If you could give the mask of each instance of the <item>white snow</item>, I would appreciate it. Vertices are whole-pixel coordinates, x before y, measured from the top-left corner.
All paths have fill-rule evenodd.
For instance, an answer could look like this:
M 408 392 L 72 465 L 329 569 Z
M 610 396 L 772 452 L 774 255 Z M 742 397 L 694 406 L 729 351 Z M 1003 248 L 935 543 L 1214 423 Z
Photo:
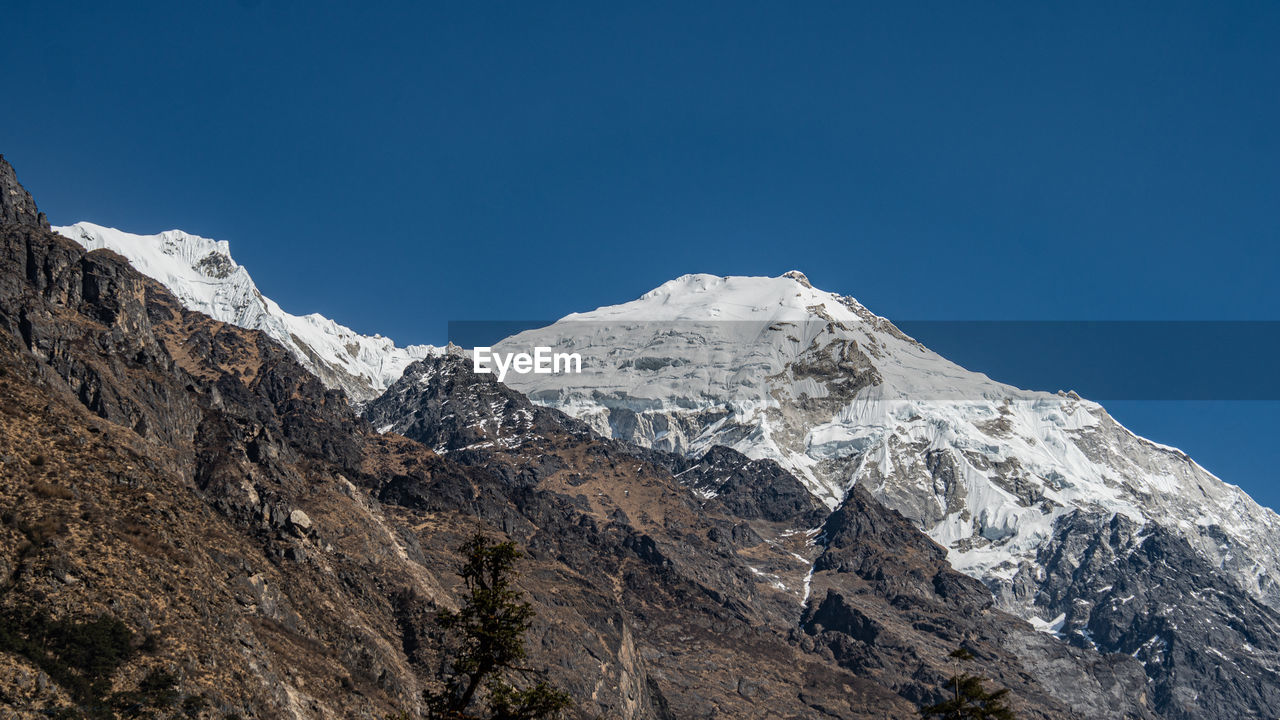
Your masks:
M 1065 624 L 1065 613 L 1059 615 L 1051 621 L 1046 621 L 1037 616 L 1031 616 L 1028 619 L 1036 630 L 1057 636 L 1060 636 L 1062 630 Z

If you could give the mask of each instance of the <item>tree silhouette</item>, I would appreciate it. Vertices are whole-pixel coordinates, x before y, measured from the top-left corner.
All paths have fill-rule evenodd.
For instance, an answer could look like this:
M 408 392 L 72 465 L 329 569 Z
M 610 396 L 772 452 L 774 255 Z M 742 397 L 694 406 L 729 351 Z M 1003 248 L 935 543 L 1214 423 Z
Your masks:
M 947 688 L 952 692 L 952 697 L 946 701 L 922 708 L 920 712 L 923 718 L 939 718 L 943 720 L 1015 720 L 1014 714 L 1004 701 L 1009 692 L 1007 688 L 989 692 L 983 687 L 983 678 L 960 672 L 958 668 Z M 968 661 L 974 658 L 973 654 L 962 647 L 951 652 L 949 656 L 958 661 Z
M 527 676 L 540 674 L 516 664 L 525 658 L 524 637 L 536 613 L 513 586 L 515 563 L 522 555 L 513 542 L 494 542 L 478 531 L 457 550 L 464 560 L 457 570 L 467 590 L 460 610 L 439 613 L 440 626 L 452 633 L 456 646 L 450 666 L 452 675 L 444 679 L 444 689 L 425 694 L 429 716 L 443 720 L 536 720 L 555 717 L 572 704 L 569 695 L 541 679 L 520 690 L 502 676 L 512 672 Z

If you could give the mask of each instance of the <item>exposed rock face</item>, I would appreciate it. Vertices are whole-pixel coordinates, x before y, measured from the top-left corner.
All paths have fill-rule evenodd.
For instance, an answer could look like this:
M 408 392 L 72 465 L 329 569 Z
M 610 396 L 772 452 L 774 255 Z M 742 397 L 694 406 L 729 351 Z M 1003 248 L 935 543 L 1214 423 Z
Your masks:
M 1025 584 L 1037 588 L 1034 601 L 1047 618 L 1057 618 L 1061 635 L 1079 646 L 1130 655 L 1141 661 L 1149 675 L 1153 704 L 1169 719 L 1221 717 L 1226 707 L 1234 717 L 1268 717 L 1280 706 L 1280 616 L 1220 576 L 1181 537 L 1156 525 L 1141 526 L 1121 516 L 1108 517 L 1077 512 L 1060 520 L 1052 542 L 1041 552 L 1044 580 Z
M 393 708 L 416 707 L 420 681 L 403 653 L 394 611 L 397 587 L 443 598 L 433 573 L 397 549 L 410 542 L 386 521 L 361 528 L 359 506 L 340 491 L 342 470 L 359 479 L 359 427 L 339 395 L 328 394 L 278 347 L 258 337 L 181 311 L 173 299 L 110 253 L 86 254 L 71 243 L 34 227 L 9 225 L 0 230 L 0 408 L 0 454 L 6 466 L 0 484 L 6 612 L 37 606 L 62 619 L 114 616 L 147 641 L 112 680 L 130 690 L 151 670 L 162 669 L 178 678 L 179 697 L 207 700 L 206 717 L 381 717 Z M 31 712 L 82 703 L 65 689 L 1 700 L 12 708 Z M 304 506 L 321 530 L 305 538 L 287 530 L 289 511 Z M 39 668 L 32 657 L 4 652 L 5 660 L 34 675 Z
M 728 515 L 750 520 L 761 519 L 773 522 L 790 523 L 800 527 L 815 527 L 825 519 L 829 512 L 793 475 L 771 460 L 752 460 L 739 452 L 723 446 L 715 446 L 694 463 L 680 457 L 671 454 L 667 463 L 683 483 L 705 499 L 704 504 L 720 508 Z
M 35 228 L 49 229 L 49 223 L 44 214 L 39 212 L 31 195 L 18 181 L 11 165 L 0 154 L 0 226 L 11 224 Z
M 949 568 L 944 549 L 922 536 L 911 523 L 857 487 L 824 524 L 819 540 L 825 549 L 815 562 L 811 589 L 816 601 L 809 603 L 801 623 L 806 631 L 829 650 L 841 665 L 863 675 L 883 677 L 902 667 L 918 667 L 919 656 L 962 645 L 993 669 L 990 676 L 997 685 L 1016 688 L 1020 672 L 1035 677 L 1052 696 L 1088 717 L 1138 717 L 1143 712 L 1131 706 L 1145 704 L 1147 692 L 1141 670 L 1126 657 L 1064 647 L 1043 633 L 1029 632 L 1030 626 L 995 609 L 991 594 L 982 584 Z M 942 699 L 934 689 L 944 678 L 936 677 L 921 688 L 902 678 L 914 700 L 931 703 Z M 1012 674 L 1000 674 L 1004 668 L 1017 668 Z

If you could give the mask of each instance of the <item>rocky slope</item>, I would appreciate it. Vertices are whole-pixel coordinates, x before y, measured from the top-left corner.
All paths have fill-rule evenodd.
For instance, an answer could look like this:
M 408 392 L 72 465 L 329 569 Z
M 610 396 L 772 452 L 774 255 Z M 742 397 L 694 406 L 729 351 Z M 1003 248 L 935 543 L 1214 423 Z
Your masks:
M 12 166 L 0 154 L 0 225 L 15 225 L 46 229 L 50 227 L 47 218 L 38 209 L 31 195 L 18 181 Z
M 1012 691 L 1024 716 L 1143 716 L 1148 713 L 1141 667 L 1124 655 L 1102 656 L 1089 649 L 1071 648 L 995 608 L 989 589 L 949 568 L 944 551 L 899 515 L 859 491 L 850 495 L 833 514 L 807 492 L 799 480 L 772 461 L 755 461 L 720 446 L 695 460 L 612 441 L 562 413 L 537 406 L 488 375 L 473 375 L 468 358 L 455 355 L 414 363 L 396 384 L 366 408 L 369 419 L 389 433 L 417 439 L 454 461 L 486 469 L 562 495 L 601 526 L 627 528 L 626 544 L 663 571 L 664 584 L 702 589 L 671 600 L 667 613 L 657 613 L 652 593 L 668 590 L 630 584 L 617 598 L 636 617 L 636 645 L 665 682 L 667 702 L 675 717 L 845 717 L 914 715 L 916 704 L 933 700 L 949 669 L 947 653 L 962 643 L 979 655 L 978 670 Z M 728 670 L 740 696 L 729 702 L 708 697 L 706 688 L 726 682 L 705 668 Z M 858 695 L 826 696 L 810 683 L 818 677 L 843 678 Z M 872 710 L 872 685 L 892 689 L 899 703 Z M 807 667 L 802 678 L 787 668 Z
M 150 686 L 162 706 L 178 704 L 190 717 L 381 717 L 395 708 L 415 707 L 421 681 L 402 649 L 404 632 L 397 614 L 448 596 L 426 558 L 415 549 L 413 533 L 351 482 L 364 482 L 381 446 L 368 444 L 340 393 L 329 392 L 266 335 L 244 331 L 184 310 L 172 296 L 110 252 L 90 252 L 31 223 L 0 227 L 0 506 L 4 665 L 0 705 L 20 717 L 91 717 L 104 695 L 135 708 L 134 697 Z M 119 623 L 106 639 L 89 631 L 99 622 Z M 53 653 L 35 648 L 51 644 L 43 627 L 56 629 Z M 90 659 L 116 657 L 119 663 L 84 662 L 86 644 Z
M 231 257 L 228 243 L 172 230 L 153 235 L 137 235 L 85 222 L 52 229 L 89 250 L 108 249 L 125 256 L 136 269 L 161 283 L 189 309 L 201 312 L 215 319 L 248 329 L 260 330 L 290 351 L 297 360 L 329 387 L 342 389 L 356 405 L 376 397 L 402 373 L 407 364 L 441 350 L 427 345 L 400 347 L 381 335 L 364 336 L 319 314 L 299 316 L 285 312 L 277 303 L 261 294 L 248 272 Z
M 1118 717 L 1150 717 L 1140 666 L 1133 659 L 1069 647 L 996 610 L 985 588 L 946 567 L 945 552 L 896 514 L 858 493 L 815 536 L 788 531 L 825 513 L 795 490 L 800 481 L 777 468 L 726 453 L 702 459 L 696 486 L 685 486 L 664 464 L 483 378 L 468 377 L 456 357 L 420 362 L 370 411 L 444 452 L 393 433 L 379 434 L 266 334 L 229 325 L 193 311 L 109 250 L 89 251 L 49 231 L 6 193 L 0 237 L 0 488 L 0 707 L 16 717 L 79 716 L 145 713 L 204 718 L 382 718 L 393 712 L 420 713 L 420 690 L 432 682 L 442 657 L 435 610 L 454 606 L 453 547 L 478 526 L 513 538 L 528 550 L 522 582 L 538 613 L 528 659 L 575 696 L 574 717 L 647 718 L 728 717 L 914 718 L 916 702 L 939 698 L 950 649 L 963 642 L 979 656 L 975 668 L 1011 690 L 1024 717 L 1095 717 L 1105 707 Z M 801 607 L 809 586 L 823 602 Z
M 1124 653 L 1141 661 L 1151 679 L 1150 688 L 1154 705 L 1168 718 L 1243 717 L 1270 717 L 1280 705 L 1280 615 L 1223 577 L 1178 534 L 1154 522 L 1142 526 L 1121 515 L 1106 516 L 1078 511 L 1058 522 L 1053 540 L 1041 550 L 1038 561 L 1044 572 L 1035 589 L 1035 604 L 1043 616 L 1053 618 L 1049 628 L 1081 647 L 1091 647 L 1107 653 Z

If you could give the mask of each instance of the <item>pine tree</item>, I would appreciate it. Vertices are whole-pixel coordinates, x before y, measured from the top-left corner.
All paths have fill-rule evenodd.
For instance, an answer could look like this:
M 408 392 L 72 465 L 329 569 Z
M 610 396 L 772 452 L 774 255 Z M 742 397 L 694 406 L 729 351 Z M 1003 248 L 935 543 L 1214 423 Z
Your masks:
M 960 672 L 958 668 L 947 689 L 953 696 L 946 701 L 922 708 L 920 712 L 923 718 L 939 718 L 943 720 L 1015 720 L 1015 716 L 1004 700 L 1010 691 L 1003 689 L 989 692 L 983 687 L 983 678 Z M 968 661 L 974 658 L 973 654 L 962 647 L 951 652 L 949 656 L 958 661 Z
M 452 676 L 445 679 L 443 691 L 426 695 L 429 716 L 443 720 L 537 720 L 556 717 L 572 702 L 566 693 L 540 679 L 520 690 L 502 677 L 512 672 L 527 676 L 538 674 L 516 664 L 525 658 L 524 637 L 536 613 L 513 586 L 515 563 L 522 555 L 512 542 L 493 542 L 479 531 L 457 550 L 465 558 L 457 571 L 467 589 L 461 608 L 455 612 L 443 612 L 438 616 L 441 626 L 452 633 L 457 646 L 451 664 Z

